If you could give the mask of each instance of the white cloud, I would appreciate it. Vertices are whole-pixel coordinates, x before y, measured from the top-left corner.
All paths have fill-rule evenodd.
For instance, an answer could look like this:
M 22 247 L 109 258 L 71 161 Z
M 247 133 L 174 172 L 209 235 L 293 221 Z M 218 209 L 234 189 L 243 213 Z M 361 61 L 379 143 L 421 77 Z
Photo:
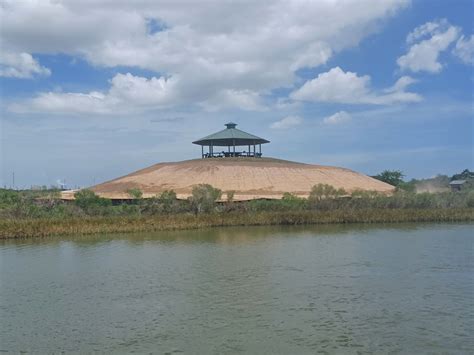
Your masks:
M 61 92 L 49 92 L 41 93 L 31 99 L 10 106 L 10 110 L 17 112 L 81 113 L 114 114 L 128 113 L 152 109 L 160 109 L 178 105 L 187 101 L 190 93 L 186 91 L 187 82 L 179 76 L 169 77 L 153 77 L 149 79 L 128 73 L 115 75 L 111 80 L 109 90 L 105 92 L 92 91 L 87 93 Z M 300 89 L 291 94 L 292 99 L 306 101 L 318 101 L 348 103 L 390 104 L 397 102 L 409 102 L 422 100 L 417 94 L 404 91 L 407 86 L 415 82 L 412 78 L 405 76 L 399 79 L 392 87 L 385 90 L 386 94 L 377 95 L 369 89 L 370 77 L 366 76 L 360 77 L 355 73 L 343 72 L 340 68 L 336 67 L 303 85 Z M 203 96 L 202 100 L 196 99 L 194 103 L 209 111 L 215 111 L 230 108 L 238 108 L 244 110 L 260 111 L 266 109 L 258 92 L 247 90 L 239 90 L 225 89 L 216 92 L 213 96 Z M 277 129 L 290 127 L 302 123 L 301 118 L 293 115 L 274 123 L 271 127 Z
M 412 32 L 408 34 L 406 40 L 408 44 L 412 44 L 420 39 L 428 37 L 432 35 L 441 28 L 449 27 L 449 24 L 446 19 L 442 19 L 434 22 L 428 22 L 415 28 Z
M 32 99 L 10 105 L 10 110 L 16 112 L 27 112 L 76 113 L 119 114 L 155 109 L 160 109 L 178 105 L 186 100 L 182 90 L 187 84 L 178 76 L 168 78 L 162 77 L 153 77 L 149 79 L 128 73 L 115 75 L 110 82 L 111 86 L 107 92 L 72 93 L 54 92 L 41 93 Z M 208 111 L 215 111 L 228 108 L 238 108 L 244 110 L 261 111 L 266 109 L 258 93 L 247 90 L 238 91 L 234 90 L 221 90 L 213 96 L 201 101 L 194 102 Z
M 296 54 L 293 62 L 290 67 L 291 70 L 295 71 L 301 68 L 310 67 L 316 67 L 327 62 L 332 54 L 332 49 L 325 43 L 318 42 L 312 44 L 306 48 Z
M 391 93 L 404 91 L 407 87 L 417 82 L 417 80 L 408 76 L 402 76 L 402 77 L 398 79 L 396 83 L 391 87 L 384 90 L 384 92 Z
M 217 93 L 208 99 L 199 103 L 200 106 L 209 111 L 216 111 L 228 108 L 236 108 L 249 111 L 262 111 L 266 109 L 259 94 L 253 91 L 247 90 L 236 90 L 226 89 L 228 90 L 223 90 Z
M 460 58 L 464 63 L 469 64 L 474 64 L 474 35 L 471 35 L 470 38 L 465 38 L 464 35 L 459 38 L 453 51 L 453 54 Z
M 287 97 L 279 97 L 273 107 L 276 110 L 283 110 L 288 112 L 291 111 L 295 111 L 301 108 L 302 104 L 302 102 L 295 101 Z
M 0 53 L 0 76 L 5 77 L 9 77 L 23 79 L 31 78 L 35 76 L 49 76 L 51 72 L 49 69 L 42 66 L 29 53 L 21 52 L 23 53 L 7 52 L 2 50 Z
M 276 88 L 292 87 L 297 69 L 318 66 L 326 62 L 334 53 L 356 45 L 364 38 L 378 29 L 381 21 L 393 15 L 408 4 L 410 0 L 395 0 L 323 1 L 305 2 L 287 0 L 245 3 L 221 1 L 212 2 L 146 1 L 133 2 L 122 0 L 76 0 L 40 2 L 32 0 L 5 0 L 0 7 L 0 19 L 2 26 L 0 33 L 2 48 L 19 53 L 52 54 L 63 53 L 84 58 L 94 65 L 107 67 L 128 66 L 151 70 L 165 77 L 179 79 L 176 84 L 182 102 L 201 104 L 212 109 L 221 105 L 216 105 L 217 98 L 224 96 L 229 103 L 245 109 L 252 107 L 259 109 L 258 97 Z M 159 31 L 150 31 L 150 20 L 163 26 Z
M 158 78 L 153 77 L 149 79 L 128 74 L 117 74 L 111 81 L 111 86 L 108 92 L 71 93 L 51 92 L 41 93 L 37 96 L 24 102 L 13 104 L 10 108 L 11 111 L 20 112 L 29 112 L 36 111 L 56 113 L 91 113 L 106 114 L 113 113 L 115 114 L 126 113 L 143 109 L 166 107 L 179 101 L 179 96 L 174 88 L 177 80 L 172 78 L 166 79 L 162 77 Z
M 327 72 L 319 74 L 315 79 L 307 81 L 303 86 L 291 94 L 292 99 L 307 101 L 334 102 L 345 103 L 355 103 L 368 96 L 368 85 L 371 77 L 367 76 L 358 77 L 356 73 L 350 72 L 345 72 L 339 67 L 335 67 Z
M 296 116 L 288 116 L 278 121 L 274 122 L 270 125 L 270 128 L 275 129 L 286 129 L 300 125 L 303 121 L 302 117 Z
M 111 86 L 108 97 L 115 101 L 122 102 L 129 104 L 132 106 L 164 106 L 173 102 L 178 99 L 178 95 L 174 89 L 179 81 L 180 79 L 177 77 L 166 78 L 162 77 L 159 78 L 153 77 L 149 79 L 142 77 L 134 76 L 129 73 L 125 74 L 117 74 L 111 81 Z
M 340 111 L 336 113 L 323 119 L 323 123 L 329 125 L 333 125 L 350 122 L 352 119 L 351 115 L 345 111 Z
M 370 76 L 359 76 L 353 72 L 345 72 L 339 67 L 335 67 L 327 72 L 319 74 L 316 78 L 308 81 L 301 87 L 290 94 L 291 99 L 302 101 L 323 102 L 350 104 L 376 104 L 383 105 L 406 102 L 417 102 L 422 100 L 421 96 L 415 93 L 407 92 L 404 89 L 415 80 L 408 77 L 403 77 L 399 79 L 395 85 L 390 88 L 385 90 L 388 93 L 382 94 L 373 91 L 370 87 Z
M 439 60 L 440 53 L 446 50 L 460 36 L 460 31 L 459 27 L 451 26 L 445 19 L 437 22 L 429 22 L 414 29 L 407 37 L 407 43 L 414 43 L 410 48 L 407 53 L 397 59 L 397 63 L 402 70 L 409 70 L 413 72 L 425 71 L 432 73 L 437 73 L 441 71 L 443 67 Z M 428 39 L 420 40 L 427 37 Z

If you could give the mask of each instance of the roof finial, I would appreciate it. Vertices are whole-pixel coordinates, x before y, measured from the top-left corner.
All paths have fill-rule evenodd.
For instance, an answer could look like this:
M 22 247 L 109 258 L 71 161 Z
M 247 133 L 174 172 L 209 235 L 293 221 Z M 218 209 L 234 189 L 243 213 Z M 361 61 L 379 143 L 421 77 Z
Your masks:
M 234 128 L 238 125 L 232 122 L 228 122 L 230 123 L 226 123 L 225 125 L 227 128 L 228 129 Z

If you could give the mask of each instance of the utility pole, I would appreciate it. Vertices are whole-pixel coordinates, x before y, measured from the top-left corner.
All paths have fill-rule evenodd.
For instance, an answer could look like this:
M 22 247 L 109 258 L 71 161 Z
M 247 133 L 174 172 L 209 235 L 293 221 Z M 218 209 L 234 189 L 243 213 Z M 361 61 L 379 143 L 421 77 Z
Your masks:
M 12 189 L 15 189 L 15 173 L 13 170 L 12 175 Z

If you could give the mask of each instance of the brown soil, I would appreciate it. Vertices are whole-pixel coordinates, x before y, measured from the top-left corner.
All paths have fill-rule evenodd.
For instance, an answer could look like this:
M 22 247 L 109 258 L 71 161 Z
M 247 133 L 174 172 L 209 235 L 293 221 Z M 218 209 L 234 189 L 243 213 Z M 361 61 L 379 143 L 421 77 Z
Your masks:
M 222 199 L 226 199 L 225 191 L 235 191 L 234 200 L 239 201 L 255 199 L 280 199 L 285 192 L 292 193 L 300 197 L 308 197 L 312 187 L 319 183 L 332 185 L 336 188 L 343 188 L 349 193 L 357 189 L 378 191 L 384 193 L 393 193 L 394 187 L 365 175 L 343 168 L 307 164 L 270 158 L 217 158 L 213 159 L 200 159 L 178 162 L 160 163 L 119 178 L 91 187 L 94 192 L 103 197 L 114 199 L 130 199 L 127 189 L 138 188 L 143 192 L 143 197 L 151 197 L 159 194 L 165 190 L 174 190 L 180 199 L 188 198 L 191 194 L 193 186 L 200 184 L 209 184 L 224 191 Z M 74 191 L 67 191 L 63 193 L 63 199 L 72 199 Z

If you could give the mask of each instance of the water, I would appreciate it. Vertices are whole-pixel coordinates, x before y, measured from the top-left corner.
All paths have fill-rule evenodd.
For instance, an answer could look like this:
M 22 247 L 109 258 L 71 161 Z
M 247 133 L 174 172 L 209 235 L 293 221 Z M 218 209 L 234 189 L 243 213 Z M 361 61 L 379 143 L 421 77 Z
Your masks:
M 225 228 L 212 230 L 146 234 L 0 242 L 0 350 L 13 352 L 28 351 L 43 353 L 71 352 L 137 352 L 211 354 L 240 353 L 267 354 L 362 353 L 471 353 L 474 348 L 474 298 L 473 225 L 431 225 L 372 226 L 288 227 Z

